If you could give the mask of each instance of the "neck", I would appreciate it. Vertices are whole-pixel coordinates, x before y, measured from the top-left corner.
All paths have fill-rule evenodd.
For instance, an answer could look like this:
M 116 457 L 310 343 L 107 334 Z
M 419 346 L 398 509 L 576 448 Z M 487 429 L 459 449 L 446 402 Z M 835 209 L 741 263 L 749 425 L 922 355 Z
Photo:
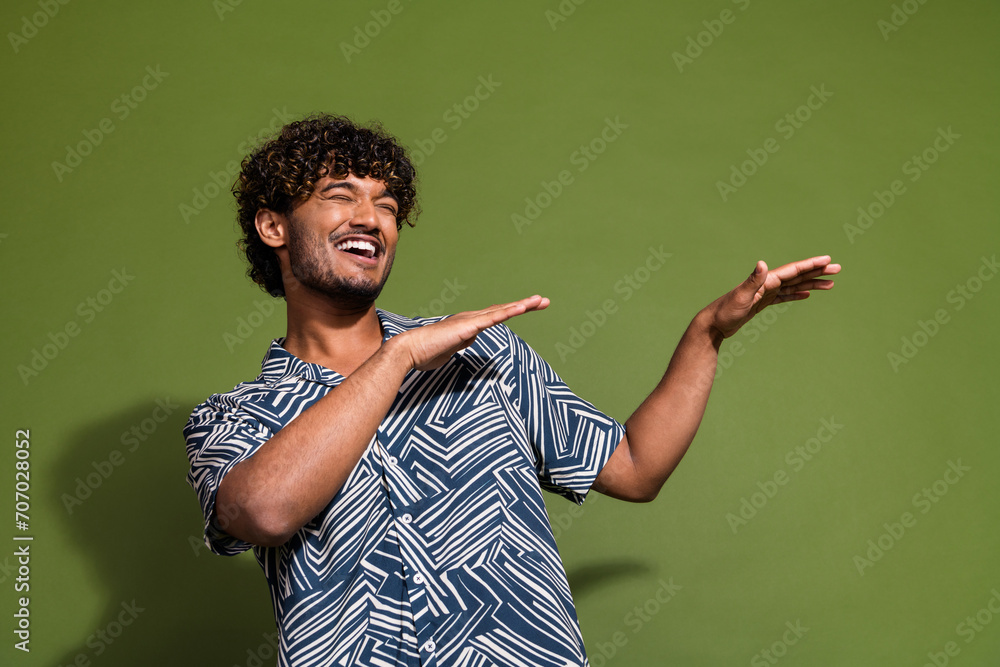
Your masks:
M 332 303 L 329 299 L 303 298 L 301 294 L 286 298 L 287 304 L 287 332 L 283 347 L 289 352 L 305 362 L 322 365 L 345 376 L 350 374 L 380 348 L 383 334 L 374 303 L 360 307 L 346 307 Z

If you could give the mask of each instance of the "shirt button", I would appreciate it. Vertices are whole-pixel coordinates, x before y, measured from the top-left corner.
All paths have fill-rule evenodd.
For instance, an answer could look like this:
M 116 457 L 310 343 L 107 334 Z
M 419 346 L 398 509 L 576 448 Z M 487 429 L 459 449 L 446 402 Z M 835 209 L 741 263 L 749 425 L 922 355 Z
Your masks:
M 424 583 L 424 578 L 421 573 L 416 573 L 413 577 L 413 582 L 418 585 L 420 585 Z
M 389 461 L 391 465 L 397 465 L 398 461 L 397 457 L 394 456 L 390 456 Z
M 408 514 L 403 514 L 400 518 L 401 522 L 404 524 L 410 524 L 412 520 L 412 519 L 411 515 L 407 513 Z
M 429 640 L 422 645 L 422 650 L 429 653 L 434 651 L 436 647 L 435 643 L 433 641 Z

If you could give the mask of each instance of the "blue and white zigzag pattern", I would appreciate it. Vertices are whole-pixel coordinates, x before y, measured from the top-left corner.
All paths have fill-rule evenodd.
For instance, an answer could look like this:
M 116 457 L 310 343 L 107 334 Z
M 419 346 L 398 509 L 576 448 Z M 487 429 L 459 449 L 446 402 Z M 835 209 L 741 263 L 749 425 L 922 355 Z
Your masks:
M 392 407 L 354 470 L 330 504 L 281 548 L 253 547 L 268 582 L 281 638 L 280 665 L 299 667 L 338 665 L 383 667 L 400 665 L 565 667 L 587 664 L 572 598 L 543 504 L 542 487 L 580 502 L 625 433 L 622 425 L 573 394 L 548 364 L 503 324 L 490 328 L 439 370 L 408 374 Z M 257 379 L 212 397 L 194 410 L 184 432 L 191 466 L 189 477 L 207 517 L 213 516 L 215 494 L 225 474 L 309 406 L 335 388 L 343 378 L 329 369 L 300 361 L 281 347 L 281 339 L 273 342 Z M 206 542 L 214 552 L 231 556 L 253 546 L 227 535 L 206 518 Z M 411 319 L 378 310 L 386 338 L 434 319 Z

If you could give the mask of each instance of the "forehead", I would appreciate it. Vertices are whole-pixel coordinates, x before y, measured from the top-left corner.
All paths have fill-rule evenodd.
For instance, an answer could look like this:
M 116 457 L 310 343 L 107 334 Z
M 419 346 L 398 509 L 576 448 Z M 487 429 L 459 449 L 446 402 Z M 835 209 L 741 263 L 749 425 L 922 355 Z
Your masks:
M 319 179 L 314 186 L 311 198 L 323 198 L 339 191 L 346 191 L 356 195 L 374 199 L 390 198 L 396 202 L 397 198 L 388 190 L 384 181 L 379 180 L 368 177 L 359 177 L 353 174 L 349 174 L 342 178 L 326 176 Z

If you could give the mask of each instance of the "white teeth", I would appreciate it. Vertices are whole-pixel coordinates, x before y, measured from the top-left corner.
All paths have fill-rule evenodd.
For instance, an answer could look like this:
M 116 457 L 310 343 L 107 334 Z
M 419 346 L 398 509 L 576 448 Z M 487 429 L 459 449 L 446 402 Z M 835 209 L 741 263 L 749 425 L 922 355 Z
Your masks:
M 335 248 L 342 251 L 353 248 L 369 250 L 373 256 L 376 252 L 376 248 L 375 244 L 369 241 L 357 240 L 348 240 L 335 245 Z

